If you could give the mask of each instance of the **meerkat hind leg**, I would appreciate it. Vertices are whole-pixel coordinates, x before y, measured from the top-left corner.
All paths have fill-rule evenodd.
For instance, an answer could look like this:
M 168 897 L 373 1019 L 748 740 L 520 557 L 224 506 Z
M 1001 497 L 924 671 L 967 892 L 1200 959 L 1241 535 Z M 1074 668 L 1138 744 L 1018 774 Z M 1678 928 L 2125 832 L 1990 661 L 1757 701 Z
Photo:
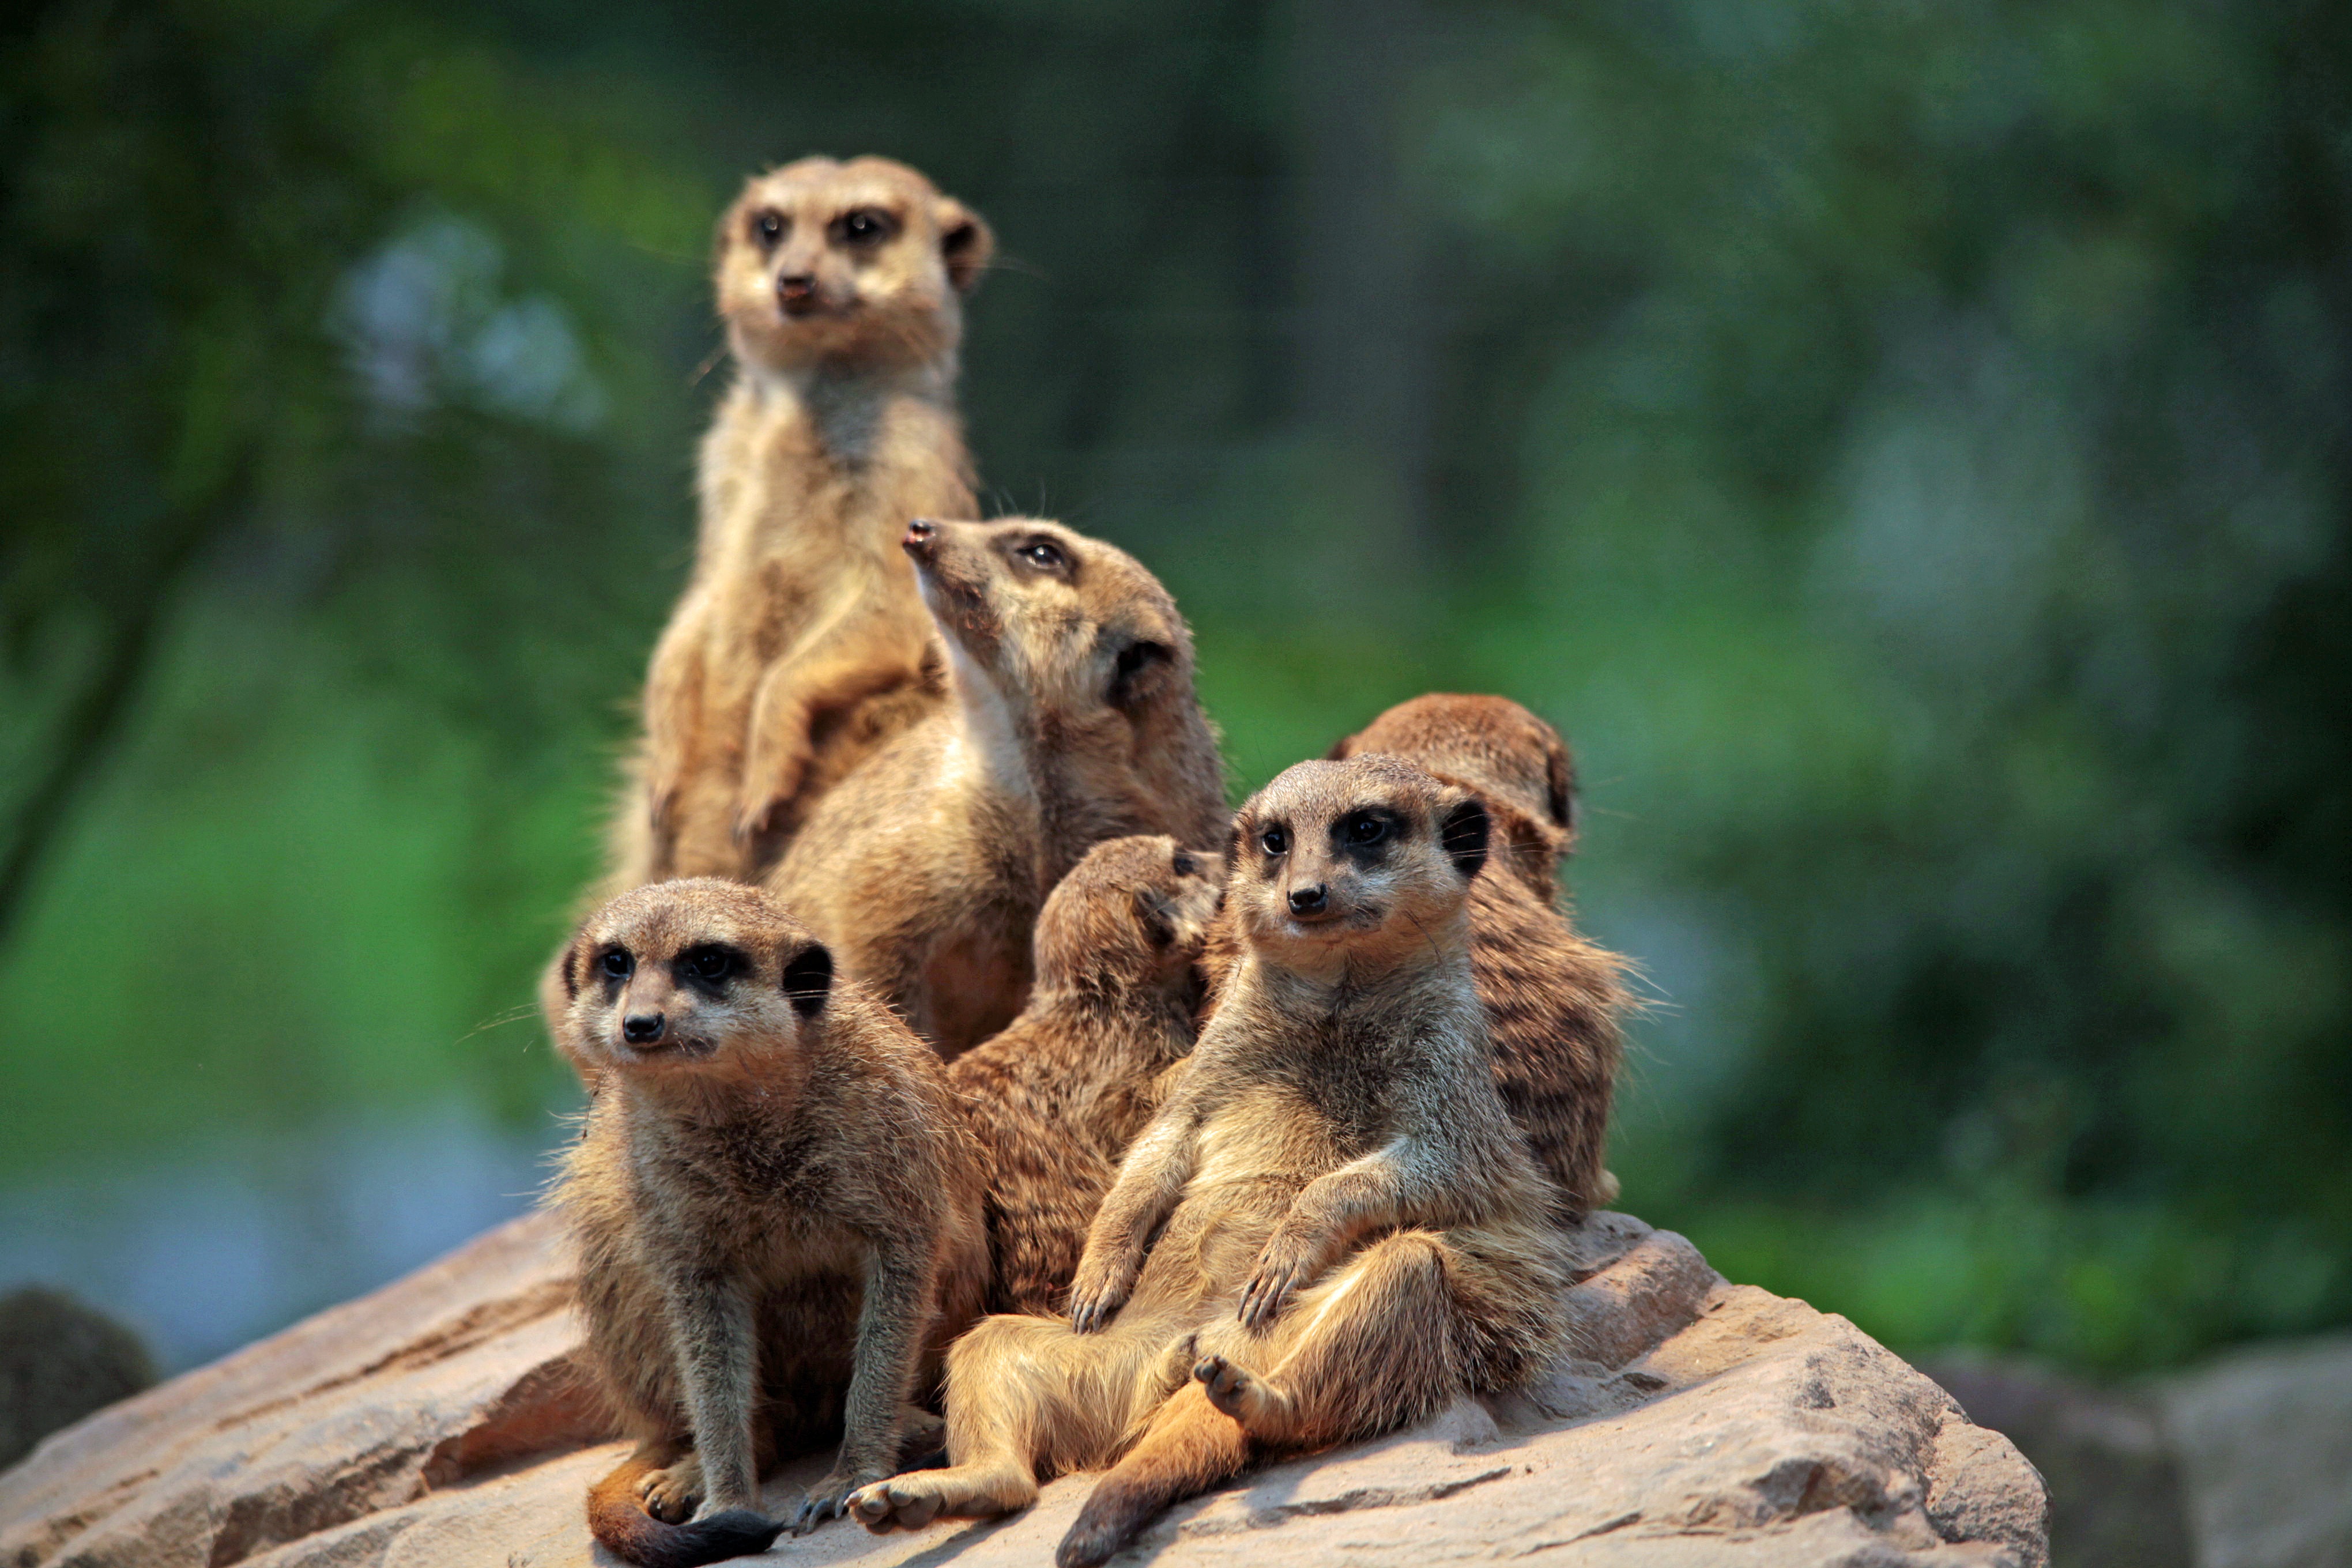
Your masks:
M 1237 1323 L 1203 1336 L 1202 1353 L 1192 1371 L 1205 1398 L 1269 1448 L 1305 1447 L 1367 1436 L 1430 1414 L 1463 1392 L 1457 1351 L 1460 1307 L 1449 1282 L 1449 1249 L 1442 1238 L 1427 1231 L 1407 1231 L 1381 1239 L 1295 1300 L 1268 1332 L 1255 1341 Z

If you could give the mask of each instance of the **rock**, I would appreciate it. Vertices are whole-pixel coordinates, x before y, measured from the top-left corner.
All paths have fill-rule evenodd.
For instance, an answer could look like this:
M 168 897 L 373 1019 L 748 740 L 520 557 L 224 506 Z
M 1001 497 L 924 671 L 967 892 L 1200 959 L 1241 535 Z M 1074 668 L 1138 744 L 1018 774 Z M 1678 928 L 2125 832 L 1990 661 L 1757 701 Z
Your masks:
M 1720 1280 L 1685 1240 L 1620 1215 L 1599 1215 L 1580 1233 L 1583 1278 L 1568 1295 L 1577 1352 L 1535 1386 L 1495 1401 L 1467 1402 L 1392 1437 L 1268 1468 L 1170 1511 L 1125 1559 L 1177 1567 L 1277 1560 L 1410 1564 L 1529 1556 L 1589 1564 L 1999 1564 L 2040 1568 L 2047 1560 L 2041 1479 L 2004 1437 L 1969 1424 L 1949 1395 L 1838 1316 Z M 608 1561 L 585 1536 L 583 1489 L 625 1451 L 602 1436 L 568 1359 L 576 1341 L 560 1248 L 544 1217 L 504 1226 L 415 1275 L 96 1415 L 51 1439 L 0 1480 L 0 1566 L 50 1568 L 565 1568 Z M 796 1563 L 1045 1563 L 1092 1484 L 1076 1475 L 1054 1481 L 1023 1515 L 877 1538 L 838 1522 L 770 1554 Z M 819 1455 L 771 1479 L 767 1505 L 782 1513 L 825 1467 Z
M 2339 1568 L 2352 1562 L 2352 1338 L 2334 1338 L 2237 1353 L 2160 1384 L 2157 1394 L 2186 1486 L 2186 1499 L 2200 1568 Z
M 2156 1399 L 2141 1391 L 2096 1387 L 2029 1360 L 1955 1354 L 1928 1362 L 1924 1369 L 1958 1399 L 1971 1419 L 2011 1438 L 2044 1478 L 2050 1494 L 2050 1534 L 2055 1557 L 2066 1568 L 2189 1568 L 2195 1562 L 2179 1467 L 2168 1441 Z

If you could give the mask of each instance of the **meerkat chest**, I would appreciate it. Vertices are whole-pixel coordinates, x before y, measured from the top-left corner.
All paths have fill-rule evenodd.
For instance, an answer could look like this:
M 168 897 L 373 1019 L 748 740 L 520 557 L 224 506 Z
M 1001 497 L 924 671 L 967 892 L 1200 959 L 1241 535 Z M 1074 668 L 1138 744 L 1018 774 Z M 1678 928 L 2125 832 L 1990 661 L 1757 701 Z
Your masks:
M 1205 1121 L 1200 1131 L 1192 1190 L 1200 1192 L 1232 1184 L 1278 1181 L 1302 1184 L 1354 1159 L 1384 1142 L 1385 1119 L 1317 1090 L 1325 1085 L 1290 1079 L 1263 1082 L 1244 1092 Z

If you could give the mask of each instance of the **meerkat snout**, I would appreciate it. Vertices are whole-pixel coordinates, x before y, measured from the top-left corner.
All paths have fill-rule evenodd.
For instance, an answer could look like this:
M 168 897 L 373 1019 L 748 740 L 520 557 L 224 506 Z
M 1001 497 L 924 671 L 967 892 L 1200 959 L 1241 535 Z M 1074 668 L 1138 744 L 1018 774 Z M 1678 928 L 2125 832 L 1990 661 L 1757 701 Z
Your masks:
M 667 1018 L 660 1012 L 630 1014 L 625 1017 L 623 1027 L 624 1037 L 629 1044 L 641 1046 L 658 1040 L 664 1032 Z
M 919 556 L 928 553 L 936 542 L 939 531 L 937 524 L 927 519 L 918 518 L 910 521 L 902 542 L 902 547 L 911 555 Z
M 1319 916 L 1325 912 L 1328 904 L 1328 890 L 1325 885 L 1319 883 L 1307 888 L 1295 888 L 1288 893 L 1288 905 L 1293 915 L 1303 917 Z
M 776 286 L 781 309 L 789 316 L 799 316 L 806 313 L 815 306 L 815 279 L 811 273 L 795 272 L 780 274 Z

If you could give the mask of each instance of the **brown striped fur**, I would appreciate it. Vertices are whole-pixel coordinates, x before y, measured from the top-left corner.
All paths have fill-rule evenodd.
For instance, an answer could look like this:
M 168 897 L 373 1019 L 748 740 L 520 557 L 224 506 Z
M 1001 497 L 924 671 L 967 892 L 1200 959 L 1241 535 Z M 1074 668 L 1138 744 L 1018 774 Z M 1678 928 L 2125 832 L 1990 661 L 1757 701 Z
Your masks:
M 987 1271 L 978 1157 L 935 1056 L 866 991 L 833 974 L 829 953 L 798 923 L 758 890 L 708 878 L 633 889 L 592 916 L 562 956 L 565 1047 L 600 1086 L 551 1198 L 578 1247 L 587 1363 L 638 1452 L 591 1492 L 590 1519 L 598 1539 L 633 1562 L 668 1568 L 736 1553 L 759 1524 L 757 1479 L 769 1462 L 842 1435 L 837 1465 L 809 1494 L 797 1522 L 803 1529 L 837 1511 L 847 1492 L 896 1468 L 946 1342 L 979 1311 Z
M 1563 1238 L 1546 1220 L 1550 1194 L 1496 1095 L 1471 976 L 1466 892 L 1486 856 L 1487 814 L 1475 796 L 1391 757 L 1294 766 L 1244 806 L 1236 821 L 1226 904 L 1244 943 L 1221 1000 L 1169 1100 L 1130 1152 L 1090 1231 L 1066 1323 L 1013 1314 L 988 1317 L 950 1351 L 948 1388 L 949 1469 L 908 1473 L 855 1493 L 851 1510 L 872 1528 L 1005 1511 L 1034 1499 L 1038 1475 L 1115 1461 L 1057 1552 L 1063 1568 L 1104 1562 L 1164 1506 L 1231 1475 L 1250 1458 L 1370 1436 L 1430 1414 L 1463 1394 L 1507 1388 L 1549 1361 L 1562 1343 Z
M 1223 864 L 1221 853 L 1188 851 L 1166 836 L 1120 837 L 1096 846 L 1046 899 L 1034 932 L 1036 982 L 1026 1008 L 1005 1030 L 954 1060 L 948 1079 L 962 1098 L 989 1173 L 986 1216 L 993 1262 L 991 1311 L 1051 1313 L 1061 1308 L 1092 1219 L 1129 1146 L 1159 1107 L 1164 1079 L 1192 1049 L 1200 990 L 1195 960 L 1221 892 Z

